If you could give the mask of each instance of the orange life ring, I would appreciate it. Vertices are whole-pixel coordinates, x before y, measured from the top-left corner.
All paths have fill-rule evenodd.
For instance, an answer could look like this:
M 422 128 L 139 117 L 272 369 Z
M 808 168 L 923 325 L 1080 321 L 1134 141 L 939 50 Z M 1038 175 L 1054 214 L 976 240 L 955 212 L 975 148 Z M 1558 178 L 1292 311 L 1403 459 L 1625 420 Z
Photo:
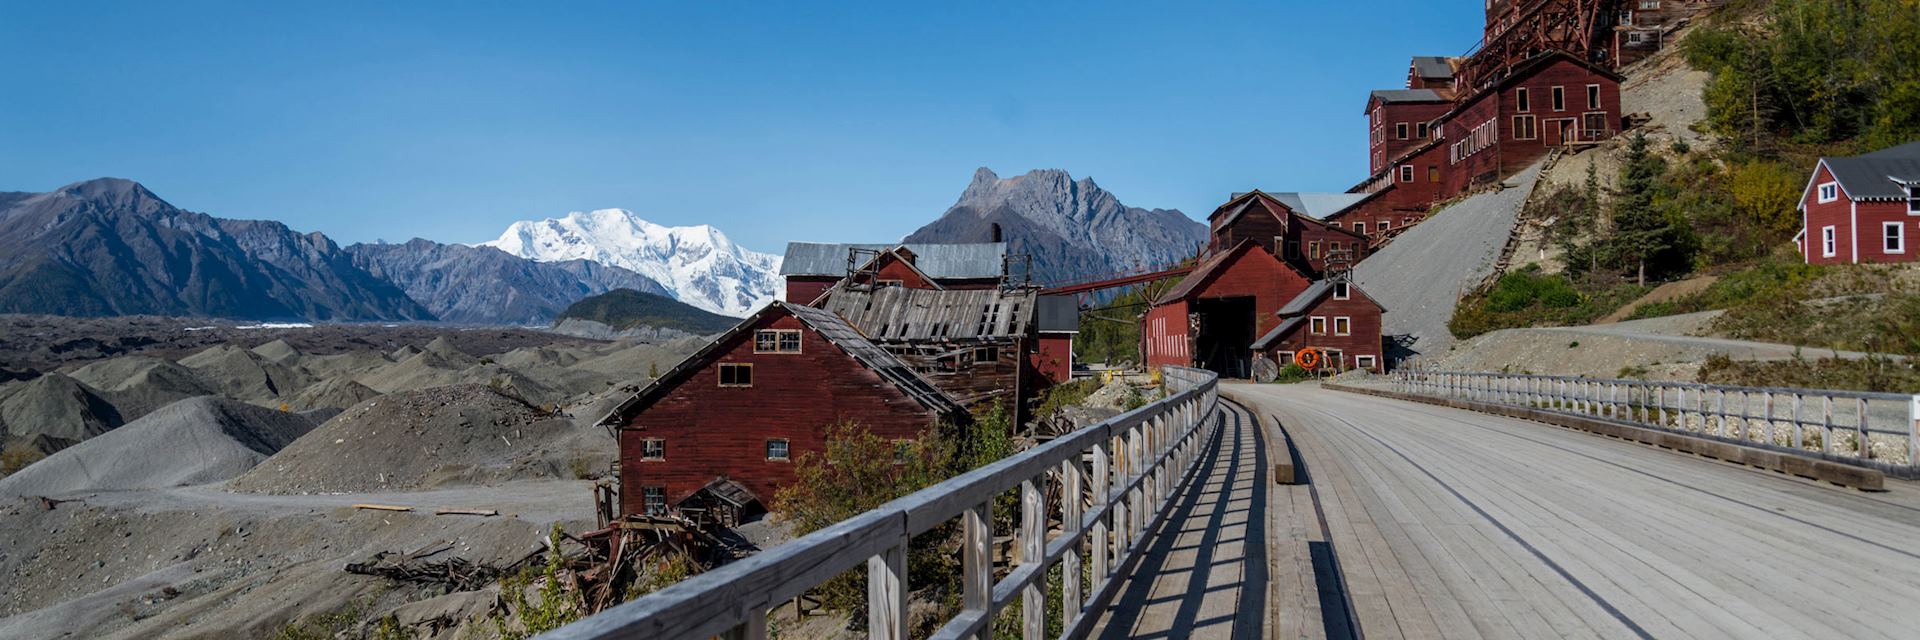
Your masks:
M 1321 362 L 1321 354 L 1317 349 L 1311 348 L 1305 348 L 1295 353 L 1294 358 L 1294 363 L 1305 369 L 1311 370 L 1317 368 Z

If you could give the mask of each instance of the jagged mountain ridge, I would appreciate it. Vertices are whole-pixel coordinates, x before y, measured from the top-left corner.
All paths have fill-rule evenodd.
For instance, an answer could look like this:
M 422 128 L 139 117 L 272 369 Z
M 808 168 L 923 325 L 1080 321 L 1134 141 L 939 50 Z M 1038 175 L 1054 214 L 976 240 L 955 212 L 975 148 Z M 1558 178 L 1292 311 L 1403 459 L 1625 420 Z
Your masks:
M 346 248 L 356 266 L 400 286 L 410 297 L 424 305 L 442 321 L 469 324 L 545 325 L 576 301 L 615 290 L 628 289 L 669 296 L 671 292 L 652 279 L 632 271 L 587 260 L 540 262 L 514 256 L 495 248 L 440 243 L 418 238 L 402 244 L 356 244 Z
M 939 218 L 908 235 L 902 242 L 931 243 L 983 242 L 991 238 L 991 225 L 998 224 L 1012 252 L 1033 256 L 1033 279 L 1042 282 L 1063 282 L 1130 270 L 1169 265 L 1194 256 L 1207 236 L 1207 228 L 1177 210 L 1128 207 L 1088 177 L 1076 181 L 1065 170 L 1043 169 L 1003 180 L 989 168 L 981 167 L 956 203 Z
M 258 319 L 359 320 L 432 320 L 434 315 L 395 286 L 354 266 L 350 257 L 322 233 L 298 233 L 277 222 L 224 219 L 176 208 L 131 179 L 103 178 L 72 184 L 47 193 L 10 193 L 0 197 L 0 306 L 0 312 L 90 316 L 147 314 Z
M 588 260 L 631 270 L 659 282 L 680 301 L 709 312 L 739 317 L 748 315 L 774 299 L 782 284 L 778 272 L 781 257 L 747 250 L 732 243 L 722 232 L 710 226 L 668 227 L 649 222 L 625 209 L 604 209 L 587 212 L 573 212 L 564 217 L 515 222 L 496 240 L 480 244 L 536 261 Z

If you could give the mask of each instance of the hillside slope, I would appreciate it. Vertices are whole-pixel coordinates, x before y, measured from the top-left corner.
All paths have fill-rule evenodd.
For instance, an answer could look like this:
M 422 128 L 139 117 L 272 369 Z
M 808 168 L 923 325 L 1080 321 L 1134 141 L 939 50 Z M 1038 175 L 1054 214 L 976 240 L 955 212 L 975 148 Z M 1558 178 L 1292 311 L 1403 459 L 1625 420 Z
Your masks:
M 356 265 L 401 287 L 442 321 L 469 324 L 545 325 L 570 304 L 587 297 L 622 288 L 666 295 L 670 292 L 658 282 L 633 271 L 586 260 L 540 262 L 515 256 L 492 247 L 477 247 L 417 239 L 401 244 L 355 244 L 346 249 Z
M 569 306 L 557 317 L 555 321 L 582 320 L 600 323 L 617 330 L 644 328 L 677 330 L 695 335 L 706 335 L 724 331 L 739 322 L 739 318 L 713 314 L 663 295 L 626 289 L 620 289 L 583 299 Z

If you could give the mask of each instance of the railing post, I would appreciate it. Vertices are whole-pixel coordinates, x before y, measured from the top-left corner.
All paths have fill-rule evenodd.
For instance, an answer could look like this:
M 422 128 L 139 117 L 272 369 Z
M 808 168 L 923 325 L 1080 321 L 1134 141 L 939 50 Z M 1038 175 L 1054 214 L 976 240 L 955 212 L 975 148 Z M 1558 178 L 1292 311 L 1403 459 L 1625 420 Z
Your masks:
M 1774 408 L 1774 394 L 1771 392 L 1764 392 L 1764 399 L 1763 406 L 1765 425 L 1763 431 L 1763 436 L 1767 444 L 1772 445 L 1776 444 L 1775 439 Z
M 1132 486 L 1128 493 L 1129 511 L 1131 517 L 1128 528 L 1128 541 L 1130 545 L 1135 544 L 1144 535 L 1146 510 L 1148 506 L 1144 502 L 1145 481 L 1135 482 L 1146 474 L 1150 466 L 1145 457 L 1145 448 L 1143 440 L 1144 422 L 1130 428 L 1128 434 L 1128 450 L 1129 454 L 1128 481 Z
M 1822 453 L 1832 454 L 1834 450 L 1833 439 L 1833 400 L 1831 395 L 1827 395 L 1823 398 Z
M 1908 454 L 1907 465 L 1912 466 L 1920 466 L 1920 394 L 1911 398 L 1909 403 L 1908 438 Z
M 990 500 L 966 510 L 963 514 L 963 606 L 965 611 L 980 613 L 984 618 L 991 619 L 992 573 L 991 543 L 992 537 L 992 504 Z M 991 640 L 990 625 L 977 636 L 978 640 Z
M 908 590 L 906 557 L 908 540 L 904 537 L 900 543 L 868 559 L 868 597 L 869 637 L 887 640 L 907 640 L 907 596 Z
M 1131 543 L 1131 526 L 1130 493 L 1123 493 L 1113 505 L 1111 518 L 1112 526 L 1113 545 L 1110 550 L 1109 563 L 1109 571 L 1116 571 L 1122 564 L 1125 550 Z M 1123 433 L 1113 437 L 1114 444 L 1112 448 L 1120 453 L 1112 473 L 1108 487 L 1109 496 L 1126 484 L 1126 479 L 1131 475 L 1129 468 L 1133 457 Z
M 1021 564 L 1037 567 L 1030 580 L 1022 590 L 1023 634 L 1025 638 L 1040 638 L 1046 635 L 1046 585 L 1048 578 L 1045 562 L 1044 542 L 1047 524 L 1046 503 L 1046 475 L 1043 473 L 1021 482 L 1022 512 L 1020 537 L 1022 545 Z
M 1062 462 L 1061 472 L 1062 482 L 1061 503 L 1062 525 L 1065 536 L 1076 536 L 1082 531 L 1084 510 L 1082 499 L 1084 474 L 1079 457 L 1076 455 Z M 1072 624 L 1077 618 L 1084 600 L 1081 567 L 1081 544 L 1068 545 L 1061 562 L 1063 578 L 1063 592 L 1061 618 L 1064 627 Z
M 1791 443 L 1795 450 L 1804 450 L 1803 429 L 1803 394 L 1797 393 L 1793 395 L 1792 408 L 1793 418 L 1792 422 Z
M 1727 437 L 1728 428 L 1726 422 L 1727 417 L 1725 404 L 1726 396 L 1726 391 L 1723 389 L 1717 390 L 1714 410 L 1716 417 L 1716 434 L 1723 438 Z
M 1868 401 L 1865 397 L 1857 398 L 1857 417 L 1856 424 L 1858 457 L 1862 459 L 1872 459 L 1871 443 L 1870 441 Z
M 1089 554 L 1092 565 L 1093 582 L 1091 591 L 1097 593 L 1103 589 L 1108 578 L 1111 545 L 1108 522 L 1117 513 L 1110 508 L 1103 517 L 1097 518 L 1093 524 Z M 1095 503 L 1099 507 L 1107 506 L 1114 485 L 1110 468 L 1110 443 L 1106 438 L 1096 443 L 1093 452 L 1092 472 L 1090 485 L 1093 489 Z M 1122 509 L 1122 505 L 1114 504 L 1113 509 Z

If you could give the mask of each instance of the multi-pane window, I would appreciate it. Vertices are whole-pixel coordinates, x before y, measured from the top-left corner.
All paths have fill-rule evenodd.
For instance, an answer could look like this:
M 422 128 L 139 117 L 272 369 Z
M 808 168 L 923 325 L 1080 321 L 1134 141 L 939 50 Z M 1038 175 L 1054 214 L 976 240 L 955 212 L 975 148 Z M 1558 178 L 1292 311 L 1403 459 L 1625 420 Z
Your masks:
M 1819 185 L 1818 190 L 1818 201 L 1821 203 L 1826 203 L 1834 201 L 1838 199 L 1838 190 L 1837 183 L 1830 182 Z
M 1596 110 L 1601 108 L 1600 89 L 1600 85 L 1587 85 L 1588 110 Z
M 755 353 L 801 353 L 801 332 L 797 330 L 760 330 L 755 332 Z
M 1560 86 L 1554 86 L 1551 91 L 1552 97 L 1552 103 L 1553 111 L 1559 112 L 1565 110 L 1565 94 L 1564 87 Z
M 1516 89 L 1516 107 L 1519 112 L 1526 112 L 1530 111 L 1530 96 L 1529 89 L 1525 87 Z
M 644 510 L 650 515 L 664 515 L 666 511 L 666 501 L 665 488 L 660 486 L 648 486 L 642 488 Z
M 1833 257 L 1837 255 L 1836 228 L 1833 226 L 1827 226 L 1822 228 L 1822 253 L 1824 257 Z
M 1532 115 L 1519 115 L 1513 117 L 1513 131 L 1514 139 L 1519 140 L 1532 140 L 1537 139 L 1536 121 L 1536 117 Z
M 1309 333 L 1312 335 L 1325 335 L 1327 327 L 1327 318 L 1319 316 L 1314 316 L 1309 318 Z
M 752 374 L 752 364 L 736 363 L 724 363 L 719 365 L 719 385 L 723 387 L 751 387 L 753 383 Z
M 1350 317 L 1334 317 L 1333 322 L 1334 336 L 1347 336 L 1351 334 L 1351 321 Z
M 973 358 L 975 363 L 984 362 L 997 362 L 999 359 L 999 347 L 978 347 L 973 350 Z
M 1883 227 L 1883 245 L 1885 253 L 1904 253 L 1904 222 L 1884 222 Z
M 641 460 L 664 460 L 665 446 L 664 439 L 656 438 L 648 438 L 641 441 Z
M 1913 214 L 1920 215 L 1920 185 L 1907 186 L 1907 193 L 1908 213 Z
M 1403 182 L 1412 182 L 1414 177 L 1414 167 L 1411 165 L 1403 165 L 1399 167 L 1400 181 Z
M 772 461 L 786 461 L 790 460 L 790 440 L 783 438 L 775 438 L 766 440 L 766 459 Z
M 1396 123 L 1396 138 L 1399 140 L 1406 140 L 1408 137 L 1408 123 Z

